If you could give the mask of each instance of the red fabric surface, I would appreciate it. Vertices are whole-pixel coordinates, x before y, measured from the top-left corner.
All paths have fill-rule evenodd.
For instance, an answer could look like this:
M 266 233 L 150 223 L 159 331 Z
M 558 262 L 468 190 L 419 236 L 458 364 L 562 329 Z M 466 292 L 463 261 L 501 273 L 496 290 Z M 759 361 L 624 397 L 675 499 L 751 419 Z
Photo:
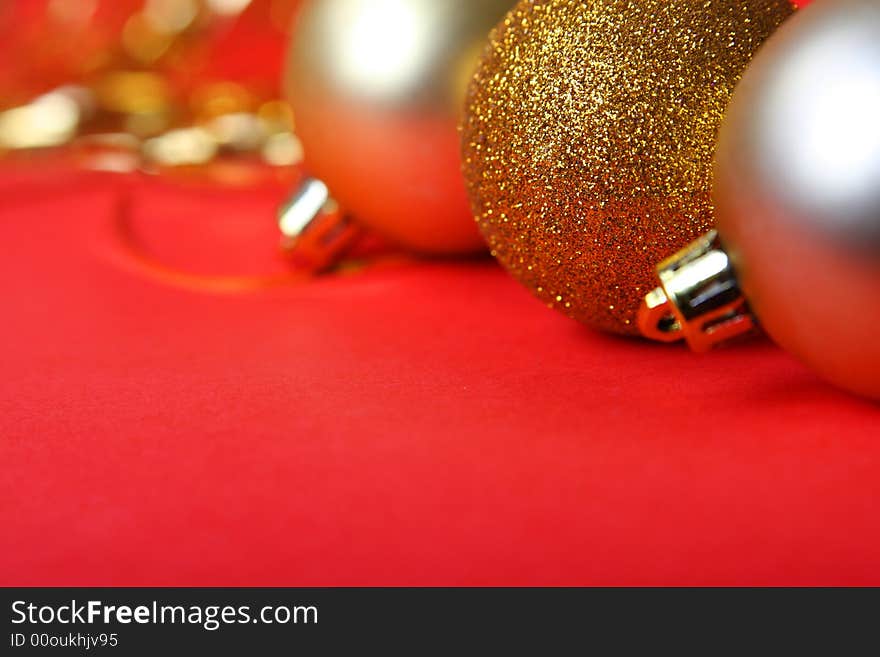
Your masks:
M 307 282 L 292 278 L 275 255 L 272 217 L 281 187 L 222 192 L 72 173 L 43 163 L 36 170 L 0 172 L 0 230 L 3 309 L 0 325 L 0 585 L 880 584 L 880 407 L 833 390 L 767 342 L 761 341 L 702 357 L 672 348 L 595 334 L 542 307 L 490 262 L 410 262 L 384 257 L 379 265 Z M 230 33 L 226 58 L 215 57 L 217 75 L 277 77 L 277 43 L 251 48 Z M 263 39 L 252 21 L 239 29 L 255 44 Z M 20 65 L 0 57 L 0 82 Z
M 767 342 L 762 341 L 701 357 L 673 348 L 595 334 L 542 307 L 491 262 L 396 262 L 304 283 L 285 278 L 266 243 L 278 189 L 249 193 L 180 189 L 44 170 L 39 176 L 9 172 L 0 177 L 0 226 L 3 320 L 0 324 L 0 527 L 0 585 L 880 584 L 880 407 L 833 390 Z M 204 244 L 216 258 L 192 259 Z M 262 264 L 237 252 L 263 253 Z

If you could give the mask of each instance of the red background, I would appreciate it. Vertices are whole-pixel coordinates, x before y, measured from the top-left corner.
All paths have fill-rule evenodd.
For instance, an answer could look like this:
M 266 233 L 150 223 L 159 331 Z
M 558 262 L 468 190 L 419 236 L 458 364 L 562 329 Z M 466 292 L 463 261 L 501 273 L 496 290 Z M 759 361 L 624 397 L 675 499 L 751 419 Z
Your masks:
M 384 257 L 379 264 L 304 283 L 286 275 L 274 252 L 273 210 L 284 190 L 223 191 L 67 171 L 41 163 L 39 170 L 8 169 L 0 177 L 0 233 L 3 312 L 0 324 L 0 585 L 880 584 L 880 406 L 835 391 L 764 340 L 701 357 L 673 348 L 594 334 L 541 306 L 489 261 L 423 262 Z

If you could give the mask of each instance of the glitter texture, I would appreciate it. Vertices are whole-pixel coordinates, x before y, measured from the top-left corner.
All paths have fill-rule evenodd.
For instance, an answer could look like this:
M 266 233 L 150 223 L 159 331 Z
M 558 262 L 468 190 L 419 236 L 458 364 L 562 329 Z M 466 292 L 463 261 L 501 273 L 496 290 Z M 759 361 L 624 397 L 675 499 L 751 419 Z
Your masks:
M 713 152 L 722 117 L 734 87 L 757 48 L 794 9 L 787 0 L 523 0 L 493 32 L 469 91 L 463 131 L 463 165 L 475 216 L 496 258 L 544 302 L 593 327 L 636 335 L 635 316 L 642 298 L 654 285 L 656 264 L 711 228 L 713 211 L 710 198 Z

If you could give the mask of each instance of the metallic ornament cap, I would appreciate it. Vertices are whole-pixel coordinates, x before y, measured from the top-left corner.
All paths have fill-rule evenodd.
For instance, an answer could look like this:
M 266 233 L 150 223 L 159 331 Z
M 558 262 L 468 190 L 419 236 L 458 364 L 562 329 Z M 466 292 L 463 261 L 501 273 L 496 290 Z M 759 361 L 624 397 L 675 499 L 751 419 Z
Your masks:
M 278 214 L 278 222 L 282 237 L 282 248 L 295 267 L 317 274 L 336 265 L 353 244 L 361 232 L 331 196 L 328 187 L 322 181 L 309 177 L 304 180 L 289 201 L 282 206 Z
M 695 241 L 674 256 L 660 263 L 657 270 L 661 285 L 646 296 L 638 313 L 638 327 L 644 337 L 663 342 L 673 342 L 684 339 L 695 352 L 706 352 L 721 344 L 758 331 L 757 321 L 752 314 L 742 293 L 729 257 L 721 244 L 717 231 L 713 230 Z

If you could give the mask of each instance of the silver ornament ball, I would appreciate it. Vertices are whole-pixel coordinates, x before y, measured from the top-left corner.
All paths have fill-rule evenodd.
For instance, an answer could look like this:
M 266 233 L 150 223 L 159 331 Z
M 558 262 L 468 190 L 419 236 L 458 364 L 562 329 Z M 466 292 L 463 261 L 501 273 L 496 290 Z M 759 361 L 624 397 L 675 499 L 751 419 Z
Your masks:
M 789 19 L 758 53 L 735 92 L 723 125 L 716 154 L 715 187 L 716 222 L 744 293 L 759 322 L 775 340 L 833 382 L 860 393 L 880 399 L 880 81 L 880 0 L 818 0 Z
M 485 248 L 471 216 L 460 171 L 457 130 L 466 87 L 491 28 L 513 4 L 512 0 L 313 0 L 303 3 L 295 22 L 285 75 L 286 91 L 294 110 L 297 133 L 303 142 L 308 172 L 325 182 L 334 198 L 363 225 L 404 246 L 421 252 L 442 254 L 475 251 Z

